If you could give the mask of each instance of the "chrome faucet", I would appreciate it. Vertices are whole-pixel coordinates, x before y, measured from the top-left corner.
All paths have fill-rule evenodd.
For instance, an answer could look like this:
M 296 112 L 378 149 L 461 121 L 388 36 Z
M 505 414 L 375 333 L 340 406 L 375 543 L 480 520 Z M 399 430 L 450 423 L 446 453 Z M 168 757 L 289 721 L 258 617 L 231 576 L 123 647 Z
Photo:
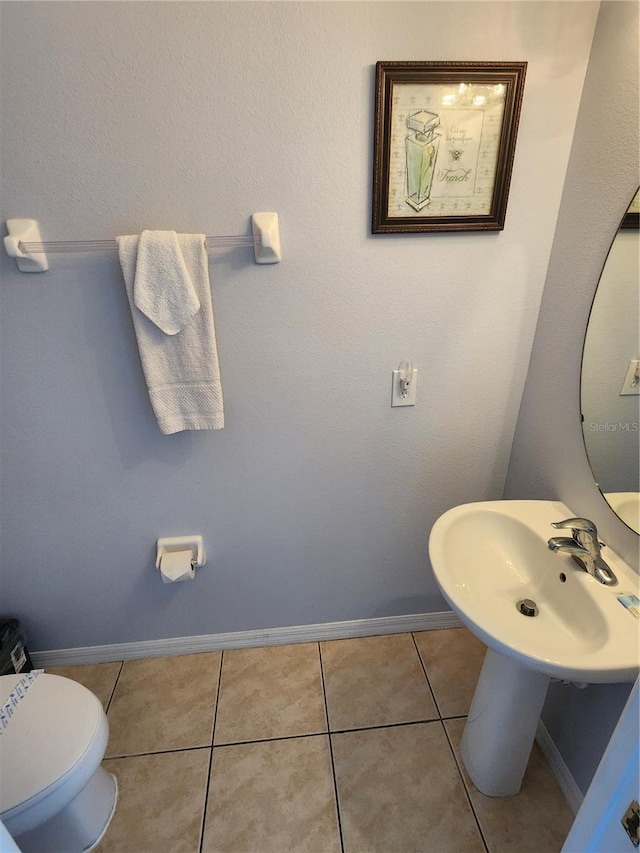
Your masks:
M 581 567 L 602 584 L 610 586 L 617 585 L 617 579 L 613 571 L 601 557 L 601 548 L 595 524 L 588 519 L 580 518 L 570 518 L 563 521 L 552 523 L 552 527 L 559 529 L 571 528 L 572 537 L 553 537 L 548 540 L 548 546 L 552 551 L 570 554 Z

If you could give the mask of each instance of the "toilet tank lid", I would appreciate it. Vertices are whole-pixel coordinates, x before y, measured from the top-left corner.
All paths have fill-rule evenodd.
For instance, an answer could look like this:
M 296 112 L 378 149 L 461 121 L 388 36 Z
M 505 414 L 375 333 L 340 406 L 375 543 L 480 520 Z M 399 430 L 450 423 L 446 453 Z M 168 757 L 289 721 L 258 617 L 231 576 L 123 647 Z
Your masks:
M 79 683 L 57 675 L 43 673 L 30 685 L 27 693 L 16 707 L 13 715 L 0 737 L 0 815 L 37 796 L 43 795 L 73 771 L 107 724 L 103 708 L 96 696 Z M 22 676 L 20 674 L 0 676 L 0 707 L 4 704 Z

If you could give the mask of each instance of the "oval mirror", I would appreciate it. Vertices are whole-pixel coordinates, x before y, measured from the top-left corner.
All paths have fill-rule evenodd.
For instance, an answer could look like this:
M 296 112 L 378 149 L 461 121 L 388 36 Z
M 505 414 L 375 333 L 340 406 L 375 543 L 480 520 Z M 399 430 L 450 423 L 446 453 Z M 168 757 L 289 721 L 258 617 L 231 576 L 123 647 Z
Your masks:
M 593 301 L 584 344 L 581 384 L 581 401 L 584 440 L 588 457 L 597 485 L 612 508 L 629 527 L 640 534 L 640 375 L 639 208 L 640 189 L 631 203 L 611 246 Z

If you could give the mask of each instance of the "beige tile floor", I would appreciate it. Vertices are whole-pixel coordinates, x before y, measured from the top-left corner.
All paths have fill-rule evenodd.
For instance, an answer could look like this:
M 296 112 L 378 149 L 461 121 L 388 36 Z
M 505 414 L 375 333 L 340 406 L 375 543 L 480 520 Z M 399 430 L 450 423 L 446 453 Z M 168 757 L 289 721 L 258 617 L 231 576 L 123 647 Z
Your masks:
M 395 853 L 503 853 L 557 853 L 573 819 L 539 749 L 535 746 L 520 795 L 497 800 L 482 796 L 468 779 L 458 758 L 458 744 L 485 649 L 465 628 L 208 653 L 134 661 L 48 669 L 84 683 L 98 695 L 107 710 L 111 735 L 104 766 L 118 777 L 120 797 L 115 817 L 100 847 L 100 853 Z

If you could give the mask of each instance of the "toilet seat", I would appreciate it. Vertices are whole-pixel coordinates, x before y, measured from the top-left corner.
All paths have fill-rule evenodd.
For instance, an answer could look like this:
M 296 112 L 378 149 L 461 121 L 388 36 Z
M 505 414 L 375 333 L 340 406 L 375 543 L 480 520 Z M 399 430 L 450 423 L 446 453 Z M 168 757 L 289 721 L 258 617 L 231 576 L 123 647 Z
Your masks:
M 57 813 L 81 791 L 99 767 L 108 742 L 108 722 L 100 701 L 87 689 L 76 682 L 59 676 L 43 673 L 29 687 L 0 738 L 0 819 L 14 837 L 28 831 Z M 19 673 L 0 677 L 0 707 L 22 677 Z

